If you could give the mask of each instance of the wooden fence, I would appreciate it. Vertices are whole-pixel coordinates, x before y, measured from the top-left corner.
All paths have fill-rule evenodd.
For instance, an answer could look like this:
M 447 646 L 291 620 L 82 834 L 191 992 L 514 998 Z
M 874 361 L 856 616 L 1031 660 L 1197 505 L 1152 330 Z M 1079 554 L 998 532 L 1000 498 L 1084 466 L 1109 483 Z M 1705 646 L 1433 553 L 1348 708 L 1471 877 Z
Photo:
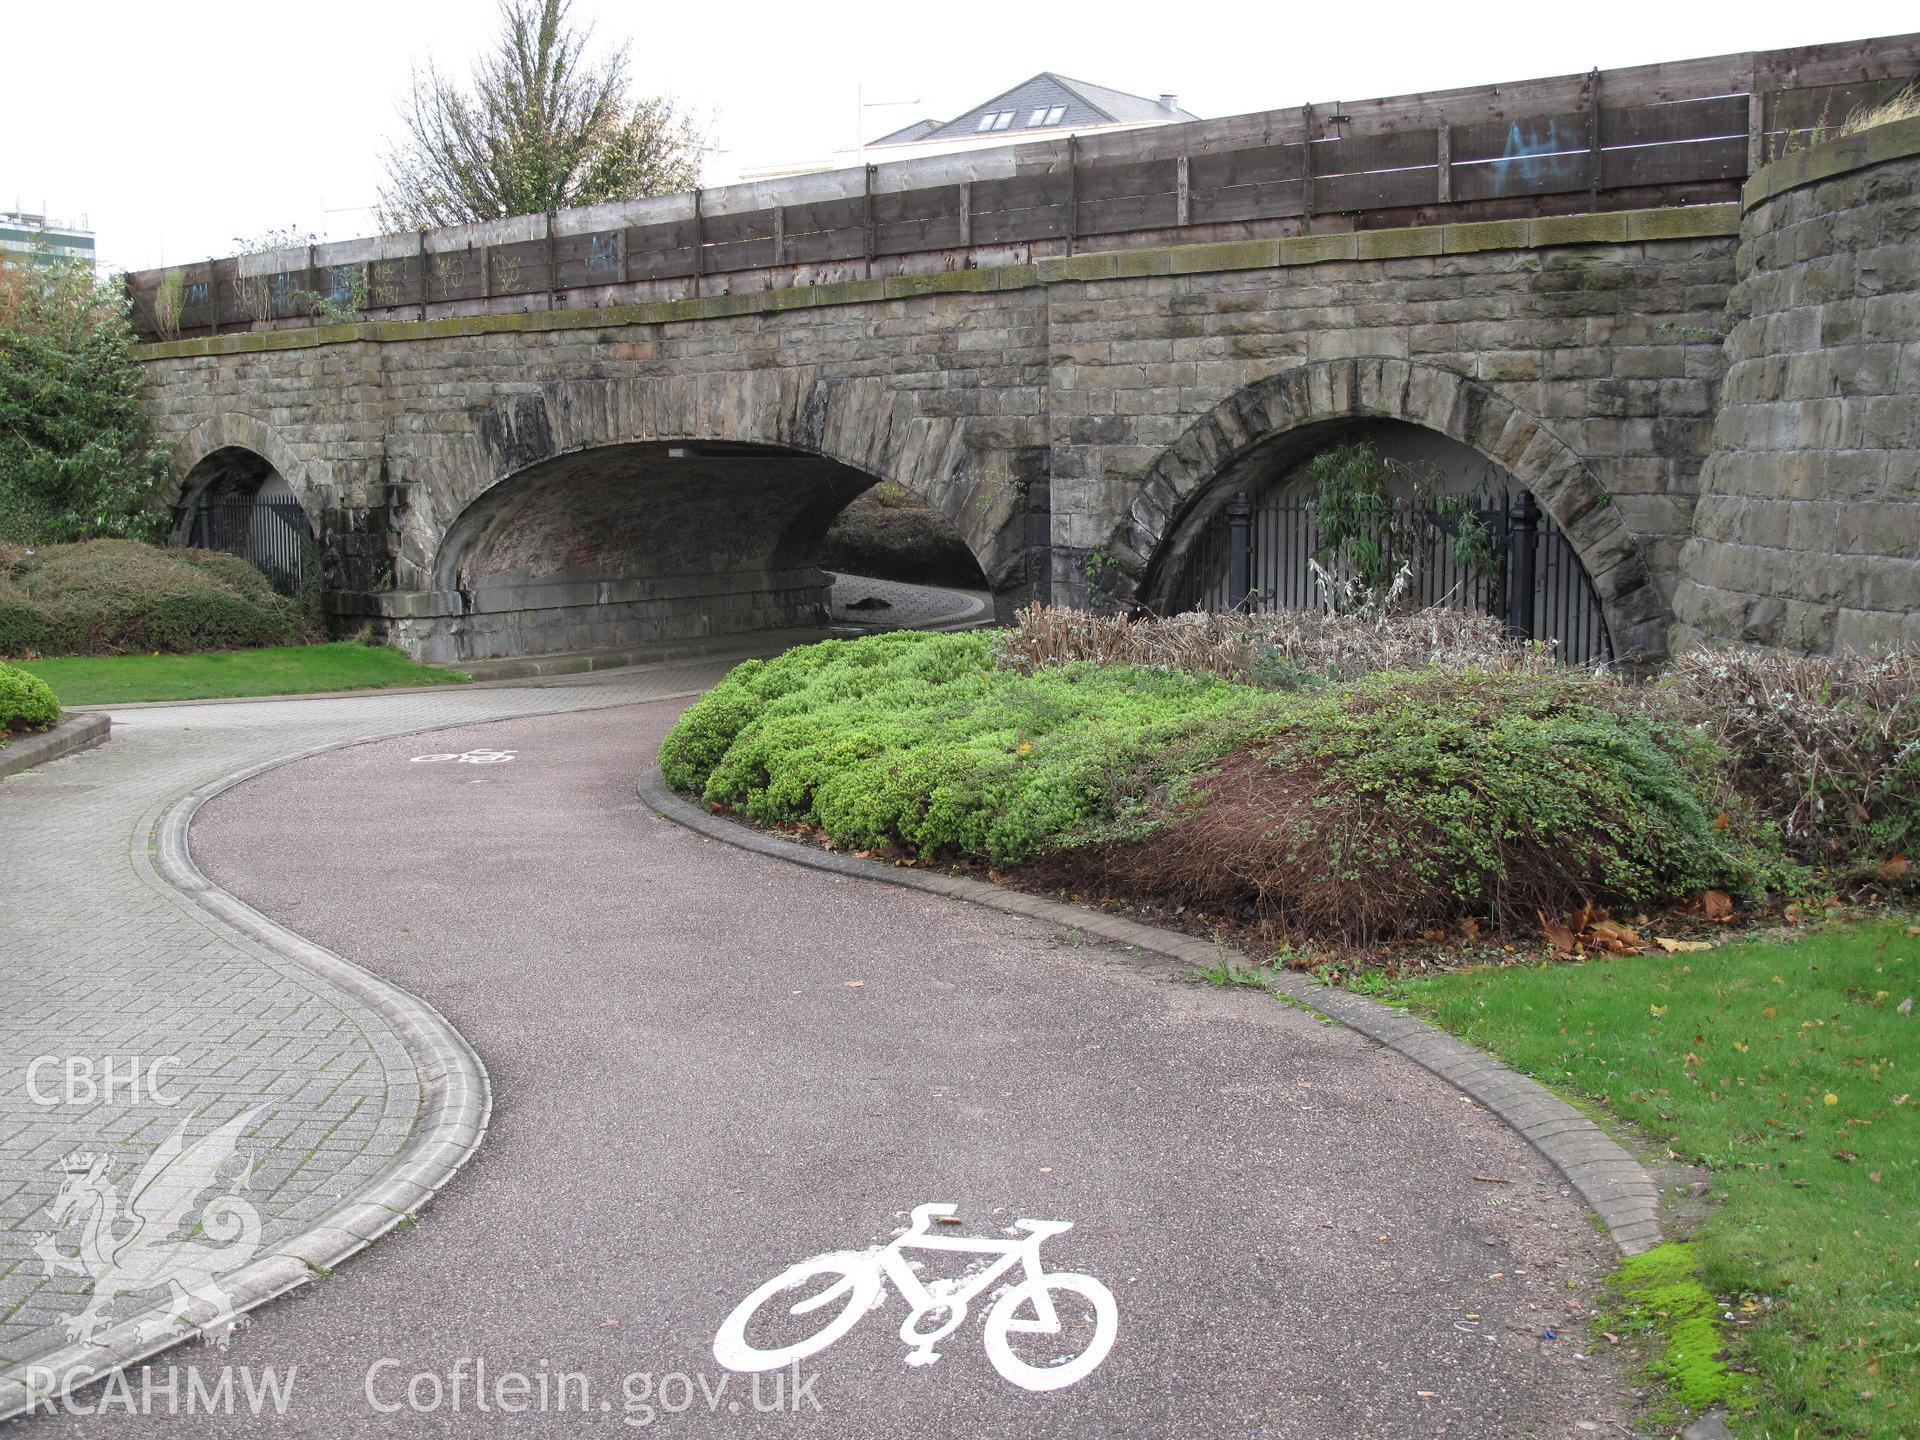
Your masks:
M 349 316 L 388 318 L 576 307 L 1021 261 L 1100 249 L 1730 200 L 1750 171 L 1911 82 L 1920 71 L 1920 34 L 1335 104 L 1317 104 L 1216 120 L 1035 142 L 470 225 L 308 246 L 128 276 L 139 329 L 151 338 L 320 323 Z

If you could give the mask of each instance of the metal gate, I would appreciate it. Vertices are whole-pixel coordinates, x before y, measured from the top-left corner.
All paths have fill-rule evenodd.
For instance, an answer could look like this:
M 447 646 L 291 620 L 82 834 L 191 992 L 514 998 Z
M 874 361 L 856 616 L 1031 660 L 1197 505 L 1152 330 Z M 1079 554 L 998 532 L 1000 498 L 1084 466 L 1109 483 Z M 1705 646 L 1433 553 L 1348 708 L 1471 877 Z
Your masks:
M 295 500 L 246 496 L 209 496 L 203 493 L 189 504 L 185 525 L 177 533 L 177 543 L 233 554 L 250 562 L 265 575 L 278 593 L 295 596 L 308 577 L 315 552 L 304 508 Z
M 1515 633 L 1554 644 L 1557 656 L 1575 665 L 1612 660 L 1613 647 L 1601 603 L 1579 556 L 1553 519 L 1541 511 L 1530 491 L 1505 487 L 1477 492 L 1474 509 L 1493 537 L 1496 562 L 1482 573 L 1456 563 L 1447 535 L 1438 523 L 1408 602 L 1414 605 L 1472 609 L 1505 618 Z M 1309 563 L 1325 546 L 1312 517 L 1310 499 L 1278 489 L 1254 504 L 1242 493 L 1210 519 L 1191 545 L 1173 600 L 1174 610 L 1247 610 L 1318 609 L 1323 603 Z

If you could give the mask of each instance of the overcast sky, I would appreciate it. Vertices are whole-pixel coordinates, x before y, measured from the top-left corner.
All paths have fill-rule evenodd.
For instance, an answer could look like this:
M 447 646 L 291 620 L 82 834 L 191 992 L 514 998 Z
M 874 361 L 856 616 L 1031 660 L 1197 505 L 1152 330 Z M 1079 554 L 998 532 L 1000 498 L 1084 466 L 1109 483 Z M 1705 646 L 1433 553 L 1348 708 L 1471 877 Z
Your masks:
M 742 167 L 823 156 L 926 115 L 948 118 L 1042 69 L 1146 95 L 1176 92 L 1183 107 L 1206 117 L 1732 52 L 1904 33 L 1920 15 L 1910 0 L 1722 4 L 1691 0 L 1631 0 L 1559 5 L 1313 0 L 1304 3 L 1034 4 L 971 0 L 961 3 L 651 4 L 574 0 L 601 40 L 631 42 L 634 79 L 643 90 L 668 93 L 711 123 L 705 181 L 724 184 Z M 371 233 L 381 151 L 411 67 L 427 60 L 461 73 L 496 31 L 495 0 L 330 0 L 320 7 L 275 0 L 33 0 L 8 15 L 0 96 L 0 201 L 93 225 L 103 268 L 138 268 L 231 253 L 234 239 L 289 225 L 331 239 Z M 856 127 L 860 99 L 914 104 L 870 108 Z

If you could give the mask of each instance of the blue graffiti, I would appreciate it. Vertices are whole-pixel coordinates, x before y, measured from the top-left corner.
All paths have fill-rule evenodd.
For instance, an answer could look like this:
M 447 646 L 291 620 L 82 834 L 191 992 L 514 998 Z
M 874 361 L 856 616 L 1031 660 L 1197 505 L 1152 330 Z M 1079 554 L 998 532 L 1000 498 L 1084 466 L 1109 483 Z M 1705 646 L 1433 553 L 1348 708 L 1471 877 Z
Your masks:
M 189 283 L 185 288 L 185 305 L 205 305 L 209 298 L 209 282 L 201 281 Z
M 611 271 L 616 267 L 618 260 L 616 238 L 613 234 L 596 234 L 590 236 L 587 263 L 590 272 Z
M 350 264 L 331 266 L 329 278 L 329 299 L 334 305 L 351 306 L 355 300 L 355 284 L 360 266 Z
M 1540 190 L 1552 185 L 1576 182 L 1582 177 L 1586 151 L 1585 139 L 1571 146 L 1558 135 L 1557 121 L 1547 120 L 1544 137 L 1532 125 L 1524 135 L 1519 121 L 1511 124 L 1503 154 L 1492 165 L 1491 183 L 1494 194 L 1503 194 L 1512 183 L 1526 191 Z
M 269 279 L 269 292 L 273 305 L 277 308 L 291 305 L 298 290 L 295 273 L 283 271 L 273 273 Z

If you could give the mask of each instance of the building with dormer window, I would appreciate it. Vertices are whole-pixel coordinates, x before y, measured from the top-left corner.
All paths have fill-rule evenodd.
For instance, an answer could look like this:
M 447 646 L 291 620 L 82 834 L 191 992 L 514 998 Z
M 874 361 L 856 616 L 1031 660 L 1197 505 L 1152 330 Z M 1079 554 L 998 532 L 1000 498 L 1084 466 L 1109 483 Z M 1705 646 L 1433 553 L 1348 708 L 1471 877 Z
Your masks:
M 1180 108 L 1176 96 L 1169 93 L 1152 99 L 1073 79 L 1051 72 L 1042 72 L 950 120 L 921 119 L 868 142 L 857 150 L 841 151 L 818 160 L 753 168 L 741 172 L 742 180 L 767 179 L 883 161 L 903 160 L 1077 134 L 1097 133 L 1192 121 L 1200 118 Z

